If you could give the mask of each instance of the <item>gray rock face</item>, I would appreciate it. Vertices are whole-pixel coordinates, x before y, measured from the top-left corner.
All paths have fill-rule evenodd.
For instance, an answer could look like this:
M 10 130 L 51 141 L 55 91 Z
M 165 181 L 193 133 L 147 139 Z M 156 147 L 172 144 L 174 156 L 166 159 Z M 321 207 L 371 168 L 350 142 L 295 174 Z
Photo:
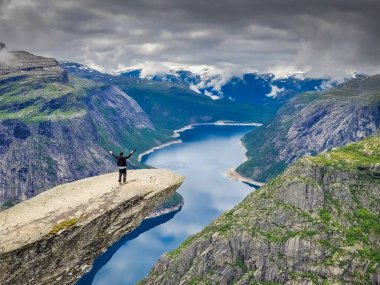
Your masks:
M 55 82 L 68 83 L 68 77 L 67 73 L 59 64 L 55 59 L 51 58 L 46 58 L 41 56 L 37 56 L 24 51 L 13 51 L 8 53 L 8 59 L 6 62 L 0 63 L 0 84 L 9 82 L 13 82 L 21 79 L 32 78 L 36 79 L 37 78 L 45 82 Z
M 338 104 L 325 101 L 305 108 L 301 111 L 296 120 L 287 133 L 287 138 L 288 144 L 281 149 L 279 158 L 289 163 L 302 156 L 318 153 L 328 150 L 334 147 L 338 147 L 350 142 L 358 141 L 376 132 L 380 127 L 380 103 L 372 106 L 363 106 L 352 104 Z
M 232 210 L 223 214 L 201 232 L 191 237 L 175 250 L 164 255 L 156 264 L 144 280 L 142 284 L 163 284 L 167 285 L 188 284 L 367 284 L 379 284 L 380 269 L 378 257 L 380 245 L 380 229 L 379 224 L 380 202 L 378 198 L 380 194 L 379 172 L 380 160 L 380 135 L 355 145 L 312 158 L 305 158 L 295 163 L 282 175 L 251 194 L 241 203 Z
M 80 276 L 89 270 L 95 258 L 103 252 L 113 243 L 137 227 L 145 217 L 165 199 L 174 193 L 177 188 L 182 184 L 184 178 L 168 171 L 155 169 L 130 171 L 127 183 L 120 185 L 113 179 L 117 173 L 93 177 L 56 187 L 0 213 L 0 285 L 17 285 L 28 284 L 33 285 L 74 284 Z
M 43 121 L 36 123 L 27 123 L 17 120 L 8 120 L 0 121 L 0 153 L 2 157 L 0 164 L 0 202 L 7 200 L 24 200 L 56 185 L 113 171 L 116 167 L 114 160 L 109 154 L 101 137 L 103 133 L 107 134 L 107 145 L 121 149 L 130 143 L 123 138 L 145 140 L 137 131 L 154 131 L 153 124 L 135 101 L 119 89 L 114 87 L 107 87 L 90 94 L 91 99 L 86 100 L 88 113 L 66 120 Z M 111 109 L 113 115 L 111 117 L 107 111 Z
M 138 104 L 138 103 L 119 88 L 114 86 L 104 86 L 100 90 L 89 95 L 88 105 L 88 109 L 91 116 L 100 126 L 106 127 L 109 132 L 111 132 L 115 129 L 115 126 L 122 125 L 124 129 L 129 127 L 138 130 L 149 129 L 153 130 L 154 126 L 147 115 Z M 103 113 L 102 109 L 109 110 L 109 113 L 102 116 L 98 115 Z
M 0 165 L 0 200 L 15 199 L 27 199 L 53 186 L 113 170 L 115 167 L 106 150 L 100 147 L 97 141 L 96 131 L 88 116 L 64 121 L 43 122 L 36 124 L 28 124 L 18 121 L 1 121 L 0 126 L 0 134 L 1 140 L 0 151 L 2 158 Z
M 314 155 L 348 143 L 357 141 L 377 132 L 380 128 L 380 75 L 357 78 L 324 92 L 314 93 L 307 93 L 298 95 L 281 108 L 273 122 L 261 130 L 256 130 L 244 138 L 244 143 L 248 150 L 249 159 L 236 170 L 243 175 L 259 181 L 267 181 L 281 172 L 288 164 L 305 155 Z

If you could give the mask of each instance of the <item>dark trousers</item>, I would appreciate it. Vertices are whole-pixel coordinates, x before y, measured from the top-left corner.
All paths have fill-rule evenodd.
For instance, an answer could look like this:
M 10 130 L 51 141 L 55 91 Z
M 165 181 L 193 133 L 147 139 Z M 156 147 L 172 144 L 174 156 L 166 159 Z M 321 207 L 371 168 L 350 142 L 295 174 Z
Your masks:
M 123 175 L 123 182 L 126 182 L 126 178 L 127 170 L 126 168 L 122 169 L 119 169 L 119 180 L 117 181 L 121 182 L 121 179 Z

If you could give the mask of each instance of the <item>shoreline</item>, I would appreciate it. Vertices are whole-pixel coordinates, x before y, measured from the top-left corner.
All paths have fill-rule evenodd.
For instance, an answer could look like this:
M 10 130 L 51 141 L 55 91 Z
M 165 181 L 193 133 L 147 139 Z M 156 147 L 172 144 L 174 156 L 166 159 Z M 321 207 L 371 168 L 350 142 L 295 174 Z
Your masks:
M 188 130 L 192 129 L 197 126 L 211 125 L 222 126 L 262 126 L 263 124 L 254 122 L 248 123 L 241 123 L 230 121 L 226 121 L 221 120 L 211 123 L 199 123 L 187 125 L 179 129 L 173 131 L 172 138 L 179 138 L 181 133 Z M 225 173 L 226 177 L 232 180 L 237 181 L 248 183 L 260 187 L 266 184 L 243 176 L 237 173 L 235 168 L 228 169 Z M 142 158 L 146 155 L 150 154 L 157 150 L 174 144 L 178 144 L 182 143 L 182 139 L 175 139 L 177 140 L 170 141 L 166 143 L 156 146 L 138 155 L 138 161 L 141 162 Z M 243 142 L 240 139 L 240 144 L 244 151 L 242 163 L 248 160 L 248 158 L 246 155 L 247 150 Z
M 241 123 L 230 121 L 229 121 L 220 120 L 212 123 L 198 123 L 187 125 L 179 129 L 173 131 L 173 135 L 170 137 L 174 138 L 178 138 L 180 137 L 180 133 L 184 132 L 184 131 L 192 129 L 197 126 L 209 125 L 226 126 L 262 126 L 262 124 L 253 122 Z M 176 140 L 170 141 L 160 145 L 154 147 L 149 149 L 146 151 L 138 155 L 138 161 L 141 162 L 142 158 L 146 155 L 150 154 L 153 152 L 157 150 L 171 145 L 176 144 L 182 143 L 182 140 L 178 139 Z
M 236 168 L 238 167 L 233 167 L 235 168 L 231 168 L 226 171 L 225 174 L 228 178 L 235 181 L 239 181 L 251 184 L 255 186 L 261 187 L 266 184 L 265 183 L 257 181 L 254 180 L 243 176 L 236 172 Z M 240 145 L 244 152 L 242 162 L 246 162 L 248 160 L 248 156 L 246 155 L 247 151 L 247 149 L 244 144 L 242 140 L 240 140 Z
M 160 149 L 171 145 L 178 144 L 182 143 L 182 140 L 178 139 L 179 140 L 170 141 L 166 143 L 159 145 L 149 149 L 146 151 L 138 155 L 138 160 L 140 163 L 143 157 L 143 156 L 147 155 L 155 151 Z
M 251 184 L 255 186 L 261 187 L 266 184 L 265 183 L 259 182 L 249 178 L 242 176 L 236 172 L 235 168 L 229 168 L 225 173 L 225 174 L 228 178 L 232 180 L 237 181 L 243 182 Z

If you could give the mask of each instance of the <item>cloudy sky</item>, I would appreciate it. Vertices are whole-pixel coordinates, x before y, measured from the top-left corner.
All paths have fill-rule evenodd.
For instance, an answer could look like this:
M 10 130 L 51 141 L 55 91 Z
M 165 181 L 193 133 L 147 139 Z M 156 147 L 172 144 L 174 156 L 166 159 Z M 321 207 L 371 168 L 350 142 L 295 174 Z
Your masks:
M 187 67 L 195 70 L 204 68 L 237 74 L 247 71 L 272 72 L 280 75 L 297 71 L 307 72 L 311 76 L 342 76 L 353 72 L 380 73 L 380 0 L 220 0 L 216 1 L 194 0 L 72 0 L 59 1 L 39 0 L 0 0 L 0 41 L 5 42 L 9 50 L 26 50 L 37 54 L 54 57 L 60 60 L 69 60 L 79 62 L 104 71 L 112 72 L 133 66 L 144 68 L 146 74 L 162 71 L 174 67 Z

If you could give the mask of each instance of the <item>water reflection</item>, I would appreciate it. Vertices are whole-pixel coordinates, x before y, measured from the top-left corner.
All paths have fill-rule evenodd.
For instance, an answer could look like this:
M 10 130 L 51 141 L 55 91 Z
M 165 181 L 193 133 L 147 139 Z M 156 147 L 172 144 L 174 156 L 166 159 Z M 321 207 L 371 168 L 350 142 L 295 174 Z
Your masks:
M 83 285 L 87 284 L 102 285 L 134 284 L 145 276 L 149 270 L 164 252 L 169 251 L 175 248 L 190 235 L 198 232 L 208 224 L 222 212 L 230 209 L 243 199 L 253 188 L 246 184 L 230 180 L 225 175 L 226 170 L 239 164 L 242 159 L 243 151 L 240 145 L 240 138 L 253 127 L 221 126 L 200 126 L 181 134 L 181 138 L 185 143 L 170 146 L 159 150 L 145 157 L 145 163 L 160 168 L 167 168 L 187 177 L 179 191 L 184 196 L 185 204 L 182 209 L 176 216 L 165 223 L 159 217 L 156 221 L 159 225 L 150 228 L 142 234 L 131 233 L 116 244 L 96 261 L 93 271 L 88 275 L 80 280 L 78 284 Z
M 95 261 L 93 265 L 93 269 L 87 274 L 81 278 L 77 285 L 81 285 L 92 284 L 98 269 L 102 268 L 123 245 L 127 242 L 136 238 L 145 232 L 172 219 L 180 210 L 163 215 L 159 217 L 151 218 L 143 221 L 140 226 L 130 233 L 122 238 L 111 246 L 102 256 Z

